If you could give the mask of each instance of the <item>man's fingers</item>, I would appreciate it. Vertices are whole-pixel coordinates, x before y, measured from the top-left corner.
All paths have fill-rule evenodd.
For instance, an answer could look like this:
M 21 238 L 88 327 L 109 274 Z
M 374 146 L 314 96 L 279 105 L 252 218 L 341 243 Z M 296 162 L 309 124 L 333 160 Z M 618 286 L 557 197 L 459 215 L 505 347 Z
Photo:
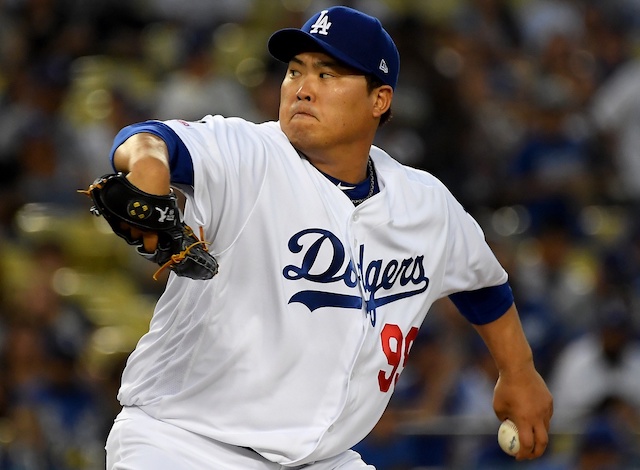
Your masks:
M 518 425 L 516 422 L 518 430 L 518 436 L 520 443 L 520 449 L 516 456 L 516 460 L 526 460 L 532 457 L 535 444 L 533 429 L 529 426 Z
M 132 239 L 137 240 L 141 240 L 143 236 L 143 232 L 140 230 L 136 228 L 130 226 L 128 226 Z
M 130 237 L 132 240 L 141 241 L 144 249 L 147 253 L 151 253 L 155 252 L 157 247 L 158 241 L 158 237 L 157 233 L 153 232 L 146 232 L 132 226 L 124 222 L 123 221 L 120 225 L 123 230 L 129 230 Z
M 144 250 L 149 253 L 155 252 L 158 244 L 158 237 L 157 233 L 146 232 L 142 234 Z
M 534 436 L 535 442 L 533 450 L 532 458 L 536 458 L 543 455 L 547 447 L 549 442 L 548 427 L 546 424 L 539 424 L 534 428 Z
M 517 460 L 528 460 L 537 458 L 543 455 L 548 445 L 549 440 L 547 426 L 543 423 L 539 423 L 533 427 L 527 426 L 519 427 L 520 450 L 516 456 Z

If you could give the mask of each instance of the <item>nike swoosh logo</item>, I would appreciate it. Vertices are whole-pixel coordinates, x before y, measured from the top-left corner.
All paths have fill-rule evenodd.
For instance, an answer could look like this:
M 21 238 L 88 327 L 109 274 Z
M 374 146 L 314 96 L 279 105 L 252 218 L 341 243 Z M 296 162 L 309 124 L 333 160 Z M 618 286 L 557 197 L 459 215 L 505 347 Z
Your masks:
M 346 186 L 341 183 L 343 182 L 339 182 L 337 185 L 338 188 L 344 191 L 347 190 L 351 190 L 356 188 L 356 186 Z

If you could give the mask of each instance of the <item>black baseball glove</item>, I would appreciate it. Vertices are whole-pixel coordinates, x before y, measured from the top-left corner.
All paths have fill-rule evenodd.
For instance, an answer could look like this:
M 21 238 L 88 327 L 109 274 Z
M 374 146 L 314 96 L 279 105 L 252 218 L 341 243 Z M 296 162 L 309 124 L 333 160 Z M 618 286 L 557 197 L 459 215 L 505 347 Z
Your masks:
M 149 194 L 132 185 L 123 173 L 104 175 L 93 182 L 88 189 L 79 191 L 89 196 L 94 204 L 90 210 L 97 216 L 103 216 L 117 235 L 125 239 L 128 244 L 136 246 L 137 252 L 145 258 L 161 266 L 153 277 L 157 280 L 157 275 L 166 268 L 174 271 L 177 275 L 199 280 L 210 279 L 218 273 L 218 262 L 208 251 L 206 242 L 198 238 L 190 227 L 183 222 L 174 191 L 165 196 Z M 146 232 L 152 232 L 158 234 L 158 243 L 156 251 L 152 253 L 145 252 L 141 239 L 134 239 L 131 234 L 131 227 Z

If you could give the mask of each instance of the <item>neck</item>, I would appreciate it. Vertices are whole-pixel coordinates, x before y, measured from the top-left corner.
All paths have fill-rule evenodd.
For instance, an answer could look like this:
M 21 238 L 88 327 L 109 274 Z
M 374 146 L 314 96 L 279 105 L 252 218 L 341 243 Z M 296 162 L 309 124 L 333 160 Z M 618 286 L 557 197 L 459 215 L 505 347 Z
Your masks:
M 369 159 L 368 148 L 367 152 L 356 158 L 352 156 L 345 158 L 344 154 L 336 158 L 329 159 L 320 157 L 316 154 L 310 154 L 297 149 L 299 153 L 303 156 L 315 167 L 322 172 L 335 178 L 347 183 L 357 184 L 367 178 L 367 164 Z

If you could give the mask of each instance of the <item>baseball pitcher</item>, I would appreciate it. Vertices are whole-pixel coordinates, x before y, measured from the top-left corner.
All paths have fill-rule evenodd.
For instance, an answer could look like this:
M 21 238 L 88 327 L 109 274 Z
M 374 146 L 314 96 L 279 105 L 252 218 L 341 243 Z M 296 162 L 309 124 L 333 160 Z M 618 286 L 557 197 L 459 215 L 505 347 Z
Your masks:
M 533 362 L 531 350 L 521 328 L 507 276 L 487 244 L 479 226 L 438 179 L 428 173 L 404 166 L 372 143 L 378 127 L 388 119 L 401 65 L 396 45 L 377 19 L 347 7 L 333 7 L 313 15 L 302 28 L 277 30 L 267 43 L 271 55 L 289 65 L 282 82 L 279 121 L 256 124 L 237 118 L 207 116 L 195 123 L 179 120 L 141 122 L 122 129 L 115 138 L 112 153 L 114 174 L 101 176 L 85 192 L 93 199 L 93 212 L 106 218 L 115 232 L 161 269 L 172 271 L 154 312 L 150 327 L 128 359 L 118 397 L 123 407 L 106 442 L 108 470 L 265 470 L 291 468 L 315 470 L 371 468 L 351 448 L 368 434 L 385 410 L 430 305 L 448 295 L 486 342 L 500 372 L 493 403 L 498 419 L 511 419 L 519 429 L 521 445 L 517 459 L 539 458 L 547 444 L 553 401 Z M 184 192 L 187 202 L 182 213 L 173 190 Z

